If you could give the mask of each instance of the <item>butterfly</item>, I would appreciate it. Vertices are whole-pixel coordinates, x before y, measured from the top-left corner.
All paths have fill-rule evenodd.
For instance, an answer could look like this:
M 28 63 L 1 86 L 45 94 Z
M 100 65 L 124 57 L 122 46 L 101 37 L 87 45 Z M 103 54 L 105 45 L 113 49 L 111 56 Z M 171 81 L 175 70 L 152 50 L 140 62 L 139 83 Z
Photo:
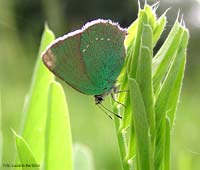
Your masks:
M 126 50 L 124 45 L 124 41 L 127 34 L 127 30 L 122 28 L 116 23 L 109 20 L 98 19 L 87 23 L 80 29 L 70 33 L 58 38 L 51 44 L 50 44 L 42 55 L 42 59 L 47 68 L 57 76 L 63 80 L 73 88 L 82 93 L 88 95 L 94 95 L 96 105 L 97 104 L 101 104 L 104 99 L 104 96 L 110 94 L 115 85 L 116 80 L 119 75 L 124 63 L 125 58 L 126 54 Z

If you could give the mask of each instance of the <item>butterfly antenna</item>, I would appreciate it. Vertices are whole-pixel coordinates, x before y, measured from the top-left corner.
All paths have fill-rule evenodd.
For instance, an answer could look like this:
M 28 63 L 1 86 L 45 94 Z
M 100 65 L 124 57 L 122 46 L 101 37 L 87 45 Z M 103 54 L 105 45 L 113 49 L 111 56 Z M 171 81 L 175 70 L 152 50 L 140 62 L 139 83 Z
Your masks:
M 98 106 L 109 118 L 113 120 L 112 116 L 107 113 L 102 107 L 101 108 L 99 104 Z
M 122 117 L 113 112 L 105 107 L 105 106 L 100 103 L 101 106 L 106 110 L 111 113 L 115 116 L 121 119 L 122 119 Z

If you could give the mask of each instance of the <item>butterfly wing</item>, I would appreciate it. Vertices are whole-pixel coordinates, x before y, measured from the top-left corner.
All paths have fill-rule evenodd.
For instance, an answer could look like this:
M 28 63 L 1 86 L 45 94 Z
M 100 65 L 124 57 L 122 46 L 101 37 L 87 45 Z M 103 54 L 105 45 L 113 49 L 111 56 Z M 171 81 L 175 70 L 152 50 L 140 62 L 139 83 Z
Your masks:
M 42 57 L 44 63 L 48 68 L 51 71 L 57 76 L 66 82 L 70 85 L 75 89 L 82 93 L 90 95 L 96 94 L 94 89 L 97 87 L 91 82 L 86 70 L 84 62 L 80 52 L 80 38 L 82 33 L 81 30 L 68 34 L 62 37 L 55 40 L 52 45 L 50 45 L 44 53 Z
M 117 25 L 108 20 L 97 20 L 92 23 L 86 24 L 83 32 L 81 36 L 81 43 L 80 49 L 85 65 L 88 75 L 93 84 L 95 84 L 96 88 L 101 89 L 98 94 L 102 94 L 112 89 L 115 82 L 122 68 L 124 62 L 125 54 L 124 40 L 126 35 L 126 30 L 122 29 Z

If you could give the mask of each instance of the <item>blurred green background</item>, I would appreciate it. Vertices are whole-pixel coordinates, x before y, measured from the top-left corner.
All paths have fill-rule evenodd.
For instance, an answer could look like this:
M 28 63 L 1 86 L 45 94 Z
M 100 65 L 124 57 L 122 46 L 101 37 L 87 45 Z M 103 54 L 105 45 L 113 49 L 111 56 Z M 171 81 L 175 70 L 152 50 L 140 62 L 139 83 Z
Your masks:
M 44 26 L 44 22 L 48 22 L 49 27 L 54 31 L 57 37 L 79 28 L 88 21 L 99 18 L 110 19 L 116 22 L 119 22 L 122 27 L 127 27 L 134 21 L 137 16 L 137 1 L 131 0 L 53 0 L 0 0 L 0 100 L 0 167 L 2 167 L 2 163 L 13 163 L 16 152 L 14 137 L 10 129 L 12 128 L 20 134 L 21 128 L 23 104 L 30 85 L 40 41 L 40 37 Z M 158 44 L 156 51 L 164 41 L 175 20 L 178 10 L 180 10 L 186 24 L 190 31 L 190 38 L 187 59 L 187 64 L 181 98 L 177 115 L 176 122 L 172 136 L 172 170 L 200 170 L 200 70 L 200 0 L 162 0 L 160 6 L 157 11 L 159 17 L 167 8 L 172 7 L 167 15 L 168 21 L 165 32 Z M 62 82 L 65 89 L 69 107 L 73 139 L 73 143 L 80 143 L 87 146 L 91 151 L 93 157 L 95 170 L 121 170 L 120 162 L 116 137 L 113 122 L 101 111 L 95 105 L 92 96 L 86 96 L 77 92 Z M 152 0 L 147 3 L 152 4 L 156 2 Z

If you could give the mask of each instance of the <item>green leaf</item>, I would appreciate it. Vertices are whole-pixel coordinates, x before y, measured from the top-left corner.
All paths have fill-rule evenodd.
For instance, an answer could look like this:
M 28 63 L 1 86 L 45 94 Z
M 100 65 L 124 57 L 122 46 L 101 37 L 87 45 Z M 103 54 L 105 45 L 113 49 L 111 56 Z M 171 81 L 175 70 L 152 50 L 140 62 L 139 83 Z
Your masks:
M 166 12 L 169 10 L 166 10 L 162 15 L 156 22 L 155 26 L 153 30 L 153 47 L 155 47 L 155 45 L 156 45 L 158 41 L 161 36 L 161 35 L 164 30 L 167 20 L 165 14 L 166 16 Z
M 169 106 L 168 103 L 171 100 L 175 101 L 174 100 L 174 98 L 177 98 L 177 96 L 172 96 L 171 93 L 173 93 L 173 87 L 174 87 L 176 83 L 176 79 L 178 79 L 178 77 L 180 70 L 184 69 L 182 68 L 185 62 L 185 52 L 188 42 L 188 40 L 189 36 L 187 31 L 184 31 L 181 42 L 178 48 L 178 50 L 175 56 L 175 58 L 169 69 L 169 71 L 163 83 L 159 94 L 157 99 L 156 100 L 155 108 L 156 116 L 156 123 L 157 127 L 158 127 L 162 119 L 164 119 L 167 112 L 174 108 L 174 104 L 173 106 Z M 171 98 L 168 97 L 170 96 Z
M 154 103 L 153 89 L 152 78 L 152 63 L 153 51 L 152 47 L 153 35 L 152 30 L 150 25 L 144 25 L 142 37 L 142 46 L 139 58 L 136 79 L 139 85 L 143 99 L 148 120 L 150 128 L 151 135 L 154 136 L 155 126 L 155 122 Z
M 168 102 L 166 108 L 167 106 L 168 110 L 167 114 L 170 120 L 171 125 L 171 129 L 174 122 L 175 116 L 175 115 L 177 108 L 179 100 L 181 90 L 184 74 L 185 67 L 186 61 L 186 47 L 185 48 L 183 56 L 183 60 L 180 67 L 177 77 L 174 81 L 174 84 L 170 94 Z M 186 41 L 188 41 L 188 38 L 189 34 L 187 30 L 185 30 L 184 33 L 183 38 L 185 35 Z M 187 43 L 184 45 L 187 45 L 188 42 L 184 42 Z M 180 51 L 179 54 L 176 55 L 180 55 Z
M 131 26 L 129 31 L 134 31 L 129 33 L 134 35 L 134 41 L 130 41 L 129 40 L 130 44 L 127 44 L 128 51 L 127 53 L 127 57 L 125 65 L 125 73 L 129 72 L 130 77 L 135 78 L 136 74 L 137 64 L 141 46 L 141 38 L 143 25 L 147 23 L 147 17 L 144 11 L 145 10 L 139 10 L 139 15 L 138 20 L 132 27 Z M 126 94 L 119 94 L 119 101 L 125 104 L 127 107 L 124 112 L 121 127 L 121 129 L 125 129 L 129 127 L 130 125 L 132 113 L 131 114 L 130 101 L 130 96 Z M 122 77 L 120 81 L 122 82 L 121 87 L 122 90 L 127 89 L 128 89 L 128 79 L 126 74 L 124 74 L 123 79 Z M 128 43 L 128 39 L 127 42 L 125 43 Z M 135 34 L 136 32 L 136 36 Z
M 155 106 L 156 120 L 156 128 L 157 132 L 156 133 L 155 164 L 155 168 L 159 170 L 165 167 L 164 166 L 165 152 L 167 155 L 167 153 L 163 146 L 167 145 L 165 140 L 169 140 L 164 138 L 167 137 L 162 135 L 165 134 L 166 130 L 166 124 L 165 126 L 167 112 L 171 110 L 172 109 L 176 108 L 175 103 L 177 104 L 177 101 L 174 100 L 177 99 L 177 95 L 175 96 L 172 95 L 177 84 L 181 85 L 181 83 L 176 80 L 182 81 L 182 78 L 180 78 L 180 71 L 183 75 L 182 71 L 185 64 L 185 53 L 188 42 L 188 40 L 189 36 L 187 31 L 185 30 L 183 34 L 181 42 L 179 45 L 177 52 L 173 61 L 171 65 L 164 81 L 161 87 L 160 93 L 158 95 L 158 99 L 157 97 Z M 169 104 L 169 103 L 174 104 L 171 107 Z M 171 99 L 173 102 L 171 103 Z
M 166 136 L 165 134 L 166 130 L 165 132 L 166 126 L 166 120 L 164 119 L 162 119 L 161 123 L 160 121 L 160 126 L 156 128 L 156 135 L 155 146 L 154 163 L 154 169 L 157 170 L 163 170 L 164 166 L 165 150 L 166 138 L 165 140 Z
M 129 78 L 129 86 L 130 92 L 131 104 L 133 112 L 133 120 L 132 118 L 133 123 L 132 125 L 134 126 L 136 139 L 137 163 L 138 163 L 137 168 L 140 170 L 152 170 L 152 163 L 151 148 L 149 132 L 148 122 L 147 118 L 144 104 L 139 86 L 135 80 L 131 78 Z
M 127 153 L 125 159 L 128 163 L 129 162 L 133 159 L 135 158 L 136 154 L 136 141 L 134 128 L 133 124 L 130 129 L 129 136 L 128 146 Z
M 120 86 L 120 90 L 127 90 L 128 88 L 127 68 L 127 65 L 129 65 L 133 57 L 134 52 L 135 40 L 136 34 L 137 36 L 138 19 L 137 19 L 129 26 L 128 30 L 128 34 L 126 38 L 124 43 L 126 48 L 127 48 L 127 53 L 125 63 L 123 68 L 122 69 L 121 73 L 118 78 L 118 81 Z M 131 118 L 130 100 L 129 95 L 128 95 L 125 93 L 119 93 L 118 97 L 118 101 L 123 103 L 128 107 L 121 113 L 125 113 L 123 115 L 122 124 L 121 122 L 120 127 L 121 131 L 128 128 L 130 126 Z
M 121 131 L 126 129 L 130 126 L 132 117 L 132 113 L 130 101 L 130 97 L 128 94 L 125 98 L 125 101 L 121 99 L 120 101 L 119 99 L 120 102 L 125 104 L 126 108 L 123 112 L 121 111 L 120 113 L 124 113 L 122 119 L 122 121 L 120 125 L 120 129 Z M 127 88 L 123 88 L 126 89 L 128 89 L 128 85 L 125 87 Z M 122 108 L 121 110 L 123 110 Z
M 150 128 L 151 135 L 154 136 L 155 126 L 155 121 L 154 104 L 153 89 L 151 72 L 152 62 L 152 51 L 148 50 L 150 49 L 146 47 L 142 47 L 141 54 L 139 62 L 138 67 L 137 77 L 136 77 L 143 99 L 145 107 L 145 110 L 147 114 L 148 121 Z
M 3 149 L 3 141 L 2 128 L 2 116 L 1 118 L 2 114 L 1 100 L 1 88 L 0 90 L 0 165 L 2 165 L 2 161 Z
M 166 74 L 166 73 L 169 68 L 170 64 L 173 59 L 182 38 L 182 36 L 183 30 L 180 24 L 176 21 L 171 31 L 166 40 L 162 46 L 153 59 L 153 80 L 155 93 L 157 91 L 159 86 L 163 79 Z
M 49 83 L 54 79 L 54 78 L 53 74 L 45 67 L 41 59 L 41 55 L 42 53 L 46 48 L 55 38 L 53 33 L 49 29 L 46 25 L 43 33 L 39 52 L 37 62 L 35 68 L 33 77 L 31 85 L 30 92 L 29 91 L 27 102 L 25 106 L 24 111 L 26 117 L 25 118 L 24 126 L 22 135 L 23 137 L 27 142 L 31 148 L 35 157 L 38 162 L 41 162 L 43 158 L 44 150 L 45 128 L 46 117 L 47 113 L 46 109 Z
M 126 156 L 126 141 L 125 130 L 122 129 L 120 125 L 120 121 L 119 118 L 114 117 L 115 128 L 118 140 L 118 144 L 120 153 L 121 159 L 123 170 L 129 170 L 130 164 L 128 162 L 128 156 L 127 154 Z M 114 112 L 118 114 L 121 112 L 120 108 L 116 107 L 113 107 L 113 112 Z M 125 157 L 127 156 L 127 158 L 127 160 Z
M 125 40 L 125 44 L 124 42 L 125 46 L 125 47 L 129 48 L 131 43 L 132 44 L 133 44 L 136 34 L 137 31 L 138 19 L 136 20 L 129 26 L 127 32 L 128 30 L 128 34 Z
M 142 36 L 142 49 L 141 47 L 140 55 L 138 61 L 137 72 L 136 79 L 140 88 L 144 103 L 145 107 L 145 110 L 147 114 L 146 116 L 148 120 L 148 125 L 150 125 L 150 127 L 151 135 L 154 136 L 155 121 L 154 112 L 153 92 L 152 79 L 152 57 L 153 53 L 152 48 L 152 30 L 150 26 L 151 25 L 144 25 Z M 127 159 L 129 159 L 134 156 L 135 152 L 135 146 L 134 142 L 135 138 L 134 139 L 135 134 L 133 129 L 131 129 L 130 136 L 130 140 L 128 146 L 128 153 Z
M 132 49 L 133 50 L 132 52 L 131 61 L 129 62 L 130 66 L 128 68 L 128 72 L 130 76 L 130 77 L 135 78 L 136 76 L 136 74 L 138 59 L 141 47 L 141 37 L 143 29 L 142 29 L 144 24 L 147 24 L 147 17 L 144 11 L 145 10 L 140 10 L 139 13 L 137 29 L 136 39 L 135 37 L 134 45 Z
M 74 170 L 94 170 L 94 165 L 92 156 L 91 152 L 88 148 L 83 145 L 79 144 L 75 144 L 74 146 L 74 150 L 73 154 L 74 160 Z
M 155 13 L 155 8 L 150 6 L 145 3 L 144 9 L 139 8 L 138 18 L 128 29 L 128 34 L 125 43 L 127 50 L 127 55 L 123 69 L 118 79 L 119 79 L 120 90 L 130 90 L 126 93 L 121 93 L 117 95 L 118 101 L 125 104 L 126 108 L 121 108 L 118 104 L 113 104 L 113 111 L 118 114 L 122 115 L 122 120 L 118 120 L 114 119 L 122 164 L 124 170 L 129 170 L 133 168 L 137 170 L 169 170 L 170 164 L 170 132 L 177 108 L 184 73 L 186 58 L 186 50 L 188 38 L 185 34 L 185 28 L 178 21 L 179 15 L 165 42 L 155 56 L 153 58 L 153 48 L 158 41 L 165 27 L 167 21 L 166 16 L 167 9 L 158 20 Z
M 165 132 L 165 146 L 164 144 L 165 148 L 165 152 L 164 163 L 164 170 L 170 170 L 170 148 L 171 150 L 170 146 L 171 134 L 170 122 L 168 118 L 166 118 L 166 122 L 165 125 L 166 123 Z
M 20 165 L 24 165 L 22 167 L 23 170 L 39 170 L 40 165 L 37 163 L 35 158 L 28 144 L 23 137 L 20 136 L 16 134 L 14 130 L 12 130 L 16 138 L 16 143 L 17 149 L 21 163 Z
M 156 17 L 155 10 L 153 10 L 151 6 L 147 4 L 144 6 L 144 10 L 148 19 L 148 23 L 151 27 L 153 31 L 154 29 L 154 28 L 156 24 L 156 20 L 157 18 Z
M 56 82 L 52 82 L 50 85 L 48 97 L 49 101 L 48 102 L 48 111 L 46 128 L 45 157 L 45 170 L 50 170 L 61 169 L 72 170 L 72 140 L 70 124 L 68 109 L 67 103 L 65 97 L 64 92 L 60 84 Z

